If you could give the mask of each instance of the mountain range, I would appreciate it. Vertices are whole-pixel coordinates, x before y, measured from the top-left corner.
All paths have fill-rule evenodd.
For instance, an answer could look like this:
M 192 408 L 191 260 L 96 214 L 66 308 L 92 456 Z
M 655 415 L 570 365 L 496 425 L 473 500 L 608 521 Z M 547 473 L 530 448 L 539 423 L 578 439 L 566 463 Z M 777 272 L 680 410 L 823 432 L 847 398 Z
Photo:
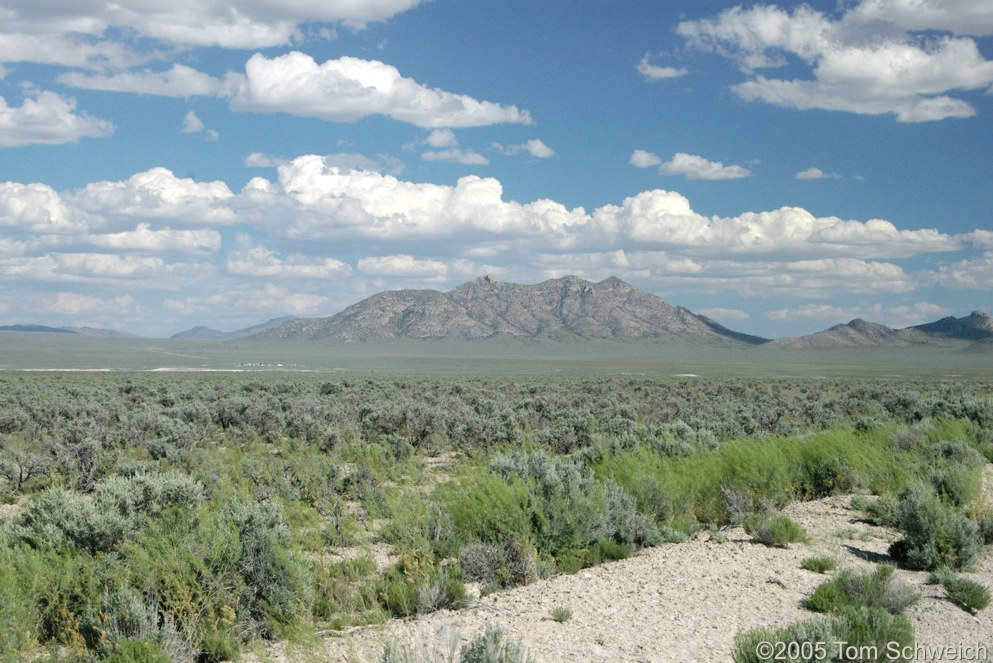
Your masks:
M 934 322 L 917 325 L 897 330 L 861 319 L 856 319 L 844 324 L 835 325 L 827 330 L 806 336 L 781 338 L 769 343 L 768 347 L 799 349 L 813 349 L 871 347 L 897 347 L 924 346 L 943 341 L 973 341 L 973 351 L 993 346 L 993 318 L 987 314 L 976 311 L 967 316 L 959 318 L 949 316 Z
M 494 339 L 513 339 L 521 341 L 650 340 L 661 342 L 687 342 L 701 346 L 806 349 L 926 346 L 947 341 L 973 341 L 973 350 L 993 349 L 993 317 L 977 311 L 964 318 L 947 317 L 934 322 L 898 330 L 859 319 L 811 335 L 771 340 L 731 330 L 707 317 L 670 304 L 613 276 L 595 284 L 571 275 L 532 285 L 511 284 L 481 277 L 446 292 L 431 290 L 399 290 L 379 293 L 326 318 L 291 318 L 245 340 L 293 340 L 329 344 L 397 341 L 404 339 L 482 341 Z
M 385 342 L 406 339 L 480 341 L 493 339 L 542 340 L 560 341 L 652 339 L 671 342 L 676 341 L 718 346 L 753 345 L 765 343 L 769 340 L 733 331 L 705 317 L 665 302 L 657 297 L 634 288 L 615 276 L 595 284 L 570 275 L 533 285 L 505 283 L 482 277 L 446 292 L 431 290 L 404 290 L 383 292 L 350 306 L 334 316 L 315 319 L 292 319 L 250 338 L 260 340 L 299 340 L 327 343 Z
M 571 275 L 531 285 L 500 282 L 486 275 L 447 291 L 411 289 L 381 292 L 348 307 L 333 316 L 321 318 L 279 318 L 228 333 L 200 325 L 170 337 L 176 340 L 262 342 L 295 341 L 320 345 L 385 344 L 411 340 L 441 342 L 581 343 L 587 341 L 639 341 L 663 344 L 690 344 L 702 347 L 756 347 L 793 350 L 889 347 L 922 348 L 953 344 L 975 352 L 993 352 L 993 318 L 979 311 L 961 318 L 950 317 L 898 330 L 859 318 L 810 335 L 772 340 L 734 331 L 709 318 L 635 288 L 615 276 L 595 283 Z M 32 325 L 0 326 L 0 331 L 45 332 L 110 336 L 123 334 L 109 330 Z

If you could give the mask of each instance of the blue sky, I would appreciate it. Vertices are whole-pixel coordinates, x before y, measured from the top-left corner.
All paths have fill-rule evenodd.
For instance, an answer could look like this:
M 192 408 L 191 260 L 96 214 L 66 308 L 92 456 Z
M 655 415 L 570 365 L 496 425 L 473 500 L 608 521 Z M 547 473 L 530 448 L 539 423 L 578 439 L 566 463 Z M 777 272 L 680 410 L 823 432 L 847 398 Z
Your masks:
M 889 0 L 737 5 L 732 2 L 357 0 L 183 0 L 160 10 L 141 0 L 71 3 L 54 0 L 0 0 L 0 321 L 94 326 L 162 337 L 200 323 L 228 331 L 281 315 L 325 316 L 385 288 L 450 288 L 481 275 L 527 284 L 572 273 L 596 281 L 612 275 L 745 332 L 773 337 L 809 333 L 858 316 L 897 327 L 993 308 L 993 8 L 987 0 Z

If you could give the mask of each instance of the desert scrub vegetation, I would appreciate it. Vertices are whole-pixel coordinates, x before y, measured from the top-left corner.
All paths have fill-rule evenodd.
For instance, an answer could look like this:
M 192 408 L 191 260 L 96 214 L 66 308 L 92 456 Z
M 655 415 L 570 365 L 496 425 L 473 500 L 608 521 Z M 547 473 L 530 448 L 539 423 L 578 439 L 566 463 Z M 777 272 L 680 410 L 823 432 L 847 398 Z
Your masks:
M 803 527 L 784 514 L 768 513 L 754 513 L 744 519 L 744 530 L 758 542 L 768 546 L 785 547 L 790 543 L 805 542 L 809 539 Z
M 426 645 L 422 643 L 406 644 L 388 643 L 380 659 L 380 663 L 535 663 L 535 659 L 514 639 L 510 638 L 502 628 L 488 625 L 483 632 L 474 637 L 460 648 L 456 638 L 452 638 L 447 647 Z
M 932 572 L 929 582 L 933 584 L 940 584 L 945 590 L 947 598 L 953 603 L 967 612 L 974 614 L 982 610 L 988 606 L 991 600 L 990 591 L 983 585 L 970 579 L 959 576 L 951 569 L 947 567 L 941 567 Z
M 860 661 L 906 661 L 893 655 L 905 653 L 914 643 L 913 629 L 909 619 L 901 613 L 920 597 L 917 593 L 894 577 L 894 567 L 882 565 L 874 570 L 860 573 L 847 569 L 840 570 L 833 579 L 819 586 L 805 602 L 805 608 L 827 615 L 805 620 L 780 628 L 762 628 L 743 631 L 736 636 L 733 656 L 736 663 L 758 663 L 775 659 L 803 662 L 853 660 L 848 652 L 856 652 Z M 876 654 L 866 659 L 865 654 Z M 843 643 L 844 651 L 838 646 Z
M 964 567 L 993 536 L 993 513 L 978 497 L 979 471 L 993 456 L 993 401 L 989 382 L 776 379 L 513 378 L 430 379 L 240 375 L 0 375 L 0 499 L 10 517 L 0 523 L 0 661 L 66 657 L 75 660 L 231 660 L 254 639 L 297 638 L 466 604 L 466 583 L 479 583 L 483 594 L 634 554 L 641 547 L 682 540 L 699 528 L 743 523 L 748 514 L 772 512 L 790 501 L 853 491 L 875 493 L 875 516 L 902 531 L 898 551 L 906 565 Z M 852 613 L 845 623 L 874 624 L 888 618 Z
M 818 557 L 810 557 L 806 558 L 801 561 L 801 568 L 820 574 L 825 574 L 835 570 L 837 566 L 837 562 L 834 558 L 817 556 Z
M 894 566 L 880 565 L 873 570 L 859 573 L 849 569 L 844 569 L 838 572 L 833 579 L 820 585 L 804 603 L 805 607 L 816 612 L 833 613 L 841 613 L 851 608 L 864 608 L 881 609 L 893 614 L 901 614 L 905 609 L 919 600 L 920 594 L 896 578 Z

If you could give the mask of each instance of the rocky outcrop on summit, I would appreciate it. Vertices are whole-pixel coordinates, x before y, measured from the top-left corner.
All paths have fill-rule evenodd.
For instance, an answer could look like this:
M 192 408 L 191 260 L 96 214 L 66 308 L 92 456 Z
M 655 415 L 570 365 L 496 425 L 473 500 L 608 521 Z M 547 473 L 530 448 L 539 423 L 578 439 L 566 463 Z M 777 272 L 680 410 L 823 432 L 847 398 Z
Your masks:
M 731 331 L 684 308 L 673 306 L 614 277 L 595 284 L 571 275 L 533 285 L 505 283 L 482 277 L 443 293 L 431 290 L 406 290 L 381 293 L 360 302 L 329 318 L 292 320 L 255 337 L 337 342 L 369 342 L 405 339 L 439 339 L 480 340 L 494 338 L 570 341 L 589 339 L 627 340 L 632 339 L 657 339 L 725 346 L 762 343 L 767 340 Z

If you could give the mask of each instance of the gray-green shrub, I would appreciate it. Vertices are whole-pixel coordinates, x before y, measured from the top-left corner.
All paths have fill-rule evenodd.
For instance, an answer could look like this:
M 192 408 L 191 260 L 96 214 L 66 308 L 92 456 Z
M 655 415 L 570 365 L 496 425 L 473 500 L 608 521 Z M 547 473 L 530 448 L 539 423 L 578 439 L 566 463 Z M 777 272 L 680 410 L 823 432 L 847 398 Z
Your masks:
M 14 522 L 14 531 L 23 540 L 36 547 L 57 547 L 69 545 L 93 552 L 109 552 L 120 542 L 133 538 L 147 522 L 169 508 L 175 508 L 191 515 L 203 498 L 203 487 L 199 482 L 178 470 L 164 473 L 129 477 L 113 476 L 96 485 L 92 497 L 61 488 L 48 489 L 34 496 Z
M 963 569 L 972 564 L 982 550 L 982 544 L 976 524 L 968 518 L 962 510 L 943 502 L 929 485 L 916 484 L 903 492 L 899 499 L 899 526 L 904 537 L 890 546 L 890 554 L 911 569 L 930 570 L 945 566 L 955 569 Z
M 279 504 L 272 501 L 261 502 L 242 501 L 231 504 L 222 514 L 222 524 L 231 527 L 237 534 L 240 549 L 237 561 L 238 572 L 243 580 L 240 599 L 244 610 L 259 622 L 265 633 L 269 619 L 279 623 L 290 623 L 294 618 L 297 597 L 302 581 L 302 570 L 290 547 L 292 535 Z
M 858 573 L 850 569 L 845 569 L 838 572 L 833 579 L 820 585 L 804 602 L 806 608 L 819 612 L 841 614 L 847 609 L 864 607 L 881 609 L 893 614 L 898 614 L 921 598 L 918 592 L 896 578 L 894 566 L 882 565 L 871 571 Z
M 460 663 L 534 663 L 534 660 L 519 643 L 508 638 L 502 629 L 488 625 L 483 633 L 477 636 L 460 649 Z

